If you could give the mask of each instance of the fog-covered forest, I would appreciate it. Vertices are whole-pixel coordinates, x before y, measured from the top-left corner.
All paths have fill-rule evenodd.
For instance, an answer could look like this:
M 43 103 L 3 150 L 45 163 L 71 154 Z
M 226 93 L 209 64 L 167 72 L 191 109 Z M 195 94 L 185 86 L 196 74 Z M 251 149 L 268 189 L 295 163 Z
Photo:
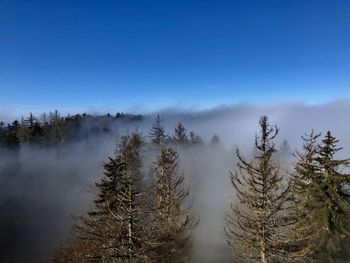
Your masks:
M 46 0 L 0 0 L 0 263 L 350 263 L 350 0 L 216 0 L 148 0 L 144 1 Z
M 349 171 L 350 141 L 348 134 L 350 127 L 346 121 L 347 103 L 306 106 L 300 104 L 259 107 L 241 105 L 204 111 L 167 110 L 154 114 L 126 114 L 122 113 L 61 115 L 58 111 L 40 114 L 32 114 L 0 124 L 0 231 L 0 262 L 260 262 L 348 262 L 350 215 Z M 330 118 L 335 113 L 339 119 Z

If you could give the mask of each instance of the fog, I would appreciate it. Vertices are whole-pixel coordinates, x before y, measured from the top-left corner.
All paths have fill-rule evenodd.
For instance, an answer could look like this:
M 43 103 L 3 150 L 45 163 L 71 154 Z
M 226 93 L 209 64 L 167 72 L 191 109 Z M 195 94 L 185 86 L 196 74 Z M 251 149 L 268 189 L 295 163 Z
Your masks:
M 277 149 L 286 139 L 293 150 L 299 148 L 302 142 L 300 136 L 313 130 L 324 133 L 329 129 L 340 141 L 340 146 L 345 147 L 340 156 L 350 156 L 350 123 L 349 119 L 350 105 L 349 101 L 338 101 L 321 105 L 307 105 L 298 103 L 258 106 L 243 104 L 231 106 L 223 106 L 208 110 L 199 111 L 179 109 L 169 109 L 145 115 L 142 121 L 124 122 L 113 122 L 113 135 L 99 136 L 85 141 L 51 149 L 43 149 L 23 146 L 17 154 L 1 152 L 0 169 L 0 238 L 1 262 L 40 262 L 48 259 L 56 247 L 68 237 L 75 217 L 81 215 L 91 207 L 94 196 L 93 185 L 102 175 L 102 165 L 114 151 L 118 136 L 137 129 L 146 137 L 156 114 L 159 113 L 164 122 L 167 133 L 171 135 L 176 124 L 181 121 L 188 132 L 193 131 L 201 136 L 207 144 L 213 135 L 217 134 L 222 142 L 218 145 L 205 147 L 179 148 L 180 169 L 184 171 L 185 176 L 193 201 L 194 214 L 201 221 L 194 233 L 192 255 L 195 262 L 227 262 L 231 255 L 225 243 L 224 228 L 224 216 L 229 203 L 234 194 L 229 181 L 229 171 L 235 168 L 234 149 L 239 148 L 245 156 L 252 155 L 255 133 L 259 131 L 258 120 L 261 115 L 268 115 L 271 124 L 275 124 L 281 129 L 276 141 Z M 145 171 L 149 168 L 156 155 L 148 155 L 143 161 Z M 288 157 L 288 162 L 293 159 Z

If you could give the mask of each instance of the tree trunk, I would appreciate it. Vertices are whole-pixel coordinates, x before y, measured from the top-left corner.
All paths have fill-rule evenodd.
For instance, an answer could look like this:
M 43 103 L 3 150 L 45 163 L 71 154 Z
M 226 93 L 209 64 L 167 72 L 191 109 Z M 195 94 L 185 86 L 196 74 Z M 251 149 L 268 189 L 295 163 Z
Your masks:
M 260 255 L 261 263 L 268 263 L 266 255 L 266 250 L 265 243 L 262 239 L 260 242 Z

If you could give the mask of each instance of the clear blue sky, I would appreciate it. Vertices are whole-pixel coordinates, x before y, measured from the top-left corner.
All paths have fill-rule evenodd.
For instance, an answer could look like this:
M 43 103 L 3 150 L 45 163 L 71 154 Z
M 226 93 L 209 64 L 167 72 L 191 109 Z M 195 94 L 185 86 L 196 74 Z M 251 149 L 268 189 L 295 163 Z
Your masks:
M 243 101 L 255 104 L 288 101 L 302 101 L 313 103 L 350 98 L 350 0 L 274 0 L 210 0 L 173 0 L 145 1 L 121 0 L 107 1 L 41 0 L 0 0 L 0 105 L 11 109 L 36 107 L 46 109 L 121 109 L 137 107 L 159 108 L 165 106 L 193 106 L 208 107 L 219 104 L 229 104 Z

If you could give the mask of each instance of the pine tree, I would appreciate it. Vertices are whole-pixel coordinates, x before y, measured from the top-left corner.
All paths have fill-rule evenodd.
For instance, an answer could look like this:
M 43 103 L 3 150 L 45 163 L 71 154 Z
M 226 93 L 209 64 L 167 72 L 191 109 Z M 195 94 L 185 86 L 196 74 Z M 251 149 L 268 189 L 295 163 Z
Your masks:
M 151 140 L 152 143 L 156 145 L 161 145 L 164 141 L 166 137 L 164 128 L 162 124 L 162 119 L 161 119 L 159 114 L 158 113 L 153 123 L 153 125 L 149 134 L 149 136 Z
M 175 132 L 173 137 L 173 141 L 178 144 L 186 144 L 188 142 L 188 138 L 187 136 L 185 127 L 183 126 L 181 122 L 179 122 L 175 128 Z
M 278 153 L 280 161 L 283 162 L 287 162 L 288 164 L 288 160 L 290 160 L 293 156 L 293 151 L 292 151 L 290 146 L 287 140 L 283 140 L 282 144 L 280 145 Z
M 63 143 L 66 137 L 67 130 L 66 129 L 66 125 L 64 119 L 65 118 L 62 118 L 57 110 L 55 110 L 54 113 L 50 113 L 49 123 L 48 128 L 48 136 L 50 140 L 50 145 L 58 145 Z
M 0 122 L 0 148 L 2 148 L 6 146 L 6 130 L 4 122 Z
M 214 135 L 213 135 L 211 139 L 209 144 L 210 146 L 214 146 L 214 147 L 219 145 L 221 142 L 221 141 L 218 135 L 216 134 Z
M 191 232 L 191 230 L 195 227 L 196 223 L 191 215 L 191 207 L 188 203 L 189 190 L 184 184 L 184 175 L 178 171 L 178 153 L 170 147 L 161 150 L 161 153 L 155 165 L 155 173 L 156 177 L 155 190 L 155 226 L 158 246 L 155 252 L 155 258 L 156 262 L 188 262 L 188 259 L 185 255 L 185 250 L 187 247 Z
M 319 168 L 316 160 L 318 151 L 317 139 L 319 138 L 320 134 L 315 134 L 313 130 L 311 133 L 302 137 L 303 141 L 303 150 L 295 152 L 296 160 L 291 180 L 292 204 L 293 208 L 290 217 L 295 222 L 289 233 L 288 249 L 296 255 L 297 255 L 295 262 L 311 262 L 314 260 L 317 243 L 317 234 L 318 228 L 317 223 L 318 219 L 317 210 L 314 193 L 317 192 L 318 184 L 317 182 L 320 177 Z
M 27 128 L 32 129 L 34 126 L 36 122 L 37 124 L 37 119 L 30 111 L 30 114 L 28 118 L 23 120 L 23 125 Z
M 19 139 L 17 135 L 19 127 L 19 123 L 16 119 L 12 124 L 8 124 L 6 128 L 3 122 L 0 123 L 0 148 L 2 148 L 13 151 L 17 151 L 20 147 L 20 143 Z
M 9 124 L 7 128 L 7 132 L 6 141 L 7 149 L 11 150 L 16 151 L 20 148 L 20 141 L 17 135 L 19 128 L 19 123 L 16 119 L 11 125 Z
M 314 192 L 314 196 L 319 199 L 317 220 L 319 235 L 318 258 L 324 261 L 331 262 L 335 262 L 335 258 L 339 254 L 341 247 L 343 241 L 350 237 L 350 194 L 349 190 L 350 174 L 343 173 L 344 168 L 349 166 L 350 162 L 350 159 L 336 159 L 335 154 L 343 148 L 337 146 L 338 140 L 328 131 L 319 148 L 318 156 L 316 159 L 318 163 L 320 171 L 320 179 L 315 183 L 318 183 L 317 188 L 318 191 Z
M 298 224 L 292 232 L 299 234 L 300 246 L 304 252 L 307 248 L 312 251 L 312 259 L 318 262 L 338 262 L 345 242 L 349 240 L 350 234 L 350 195 L 349 191 L 350 175 L 343 172 L 344 168 L 348 167 L 350 163 L 350 159 L 336 159 L 335 154 L 343 148 L 337 146 L 338 140 L 328 131 L 321 144 L 316 144 L 316 140 L 319 135 L 310 135 L 306 142 L 303 155 L 298 154 L 299 158 L 295 168 L 294 191 L 299 197 L 299 201 L 296 205 L 296 211 L 298 211 Z
M 43 138 L 44 132 L 40 124 L 38 119 L 31 113 L 27 119 L 22 119 L 21 125 L 20 126 L 18 130 L 18 136 L 21 142 L 31 144 L 39 144 L 41 143 Z
M 101 254 L 97 259 L 102 261 L 111 262 L 148 262 L 149 259 L 148 254 L 151 250 L 153 245 L 152 240 L 153 233 L 150 229 L 151 223 L 150 223 L 147 197 L 147 193 L 143 184 L 140 169 L 141 164 L 139 155 L 141 144 L 141 139 L 140 135 L 136 133 L 122 138 L 119 148 L 114 159 L 110 159 L 108 163 L 104 166 L 105 170 L 105 177 L 96 185 L 99 192 L 99 197 L 95 202 L 96 208 L 83 220 L 84 224 L 77 227 L 79 237 L 94 242 Z
M 192 145 L 198 145 L 203 144 L 203 141 L 201 137 L 197 134 L 192 131 L 189 134 L 189 143 Z
M 294 256 L 286 254 L 283 244 L 286 240 L 286 236 L 287 229 L 290 223 L 286 215 L 287 204 L 289 200 L 289 186 L 283 187 L 283 176 L 273 158 L 276 151 L 273 141 L 278 133 L 278 128 L 270 126 L 267 117 L 263 115 L 259 122 L 261 128 L 260 137 L 256 136 L 255 143 L 257 154 L 252 161 L 247 161 L 237 149 L 237 156 L 239 161 L 237 171 L 231 173 L 231 181 L 236 193 L 238 202 L 232 202 L 230 211 L 227 216 L 226 221 L 226 232 L 228 244 L 232 247 L 234 255 L 244 262 L 259 262 L 263 263 L 274 262 L 281 262 L 286 261 Z

